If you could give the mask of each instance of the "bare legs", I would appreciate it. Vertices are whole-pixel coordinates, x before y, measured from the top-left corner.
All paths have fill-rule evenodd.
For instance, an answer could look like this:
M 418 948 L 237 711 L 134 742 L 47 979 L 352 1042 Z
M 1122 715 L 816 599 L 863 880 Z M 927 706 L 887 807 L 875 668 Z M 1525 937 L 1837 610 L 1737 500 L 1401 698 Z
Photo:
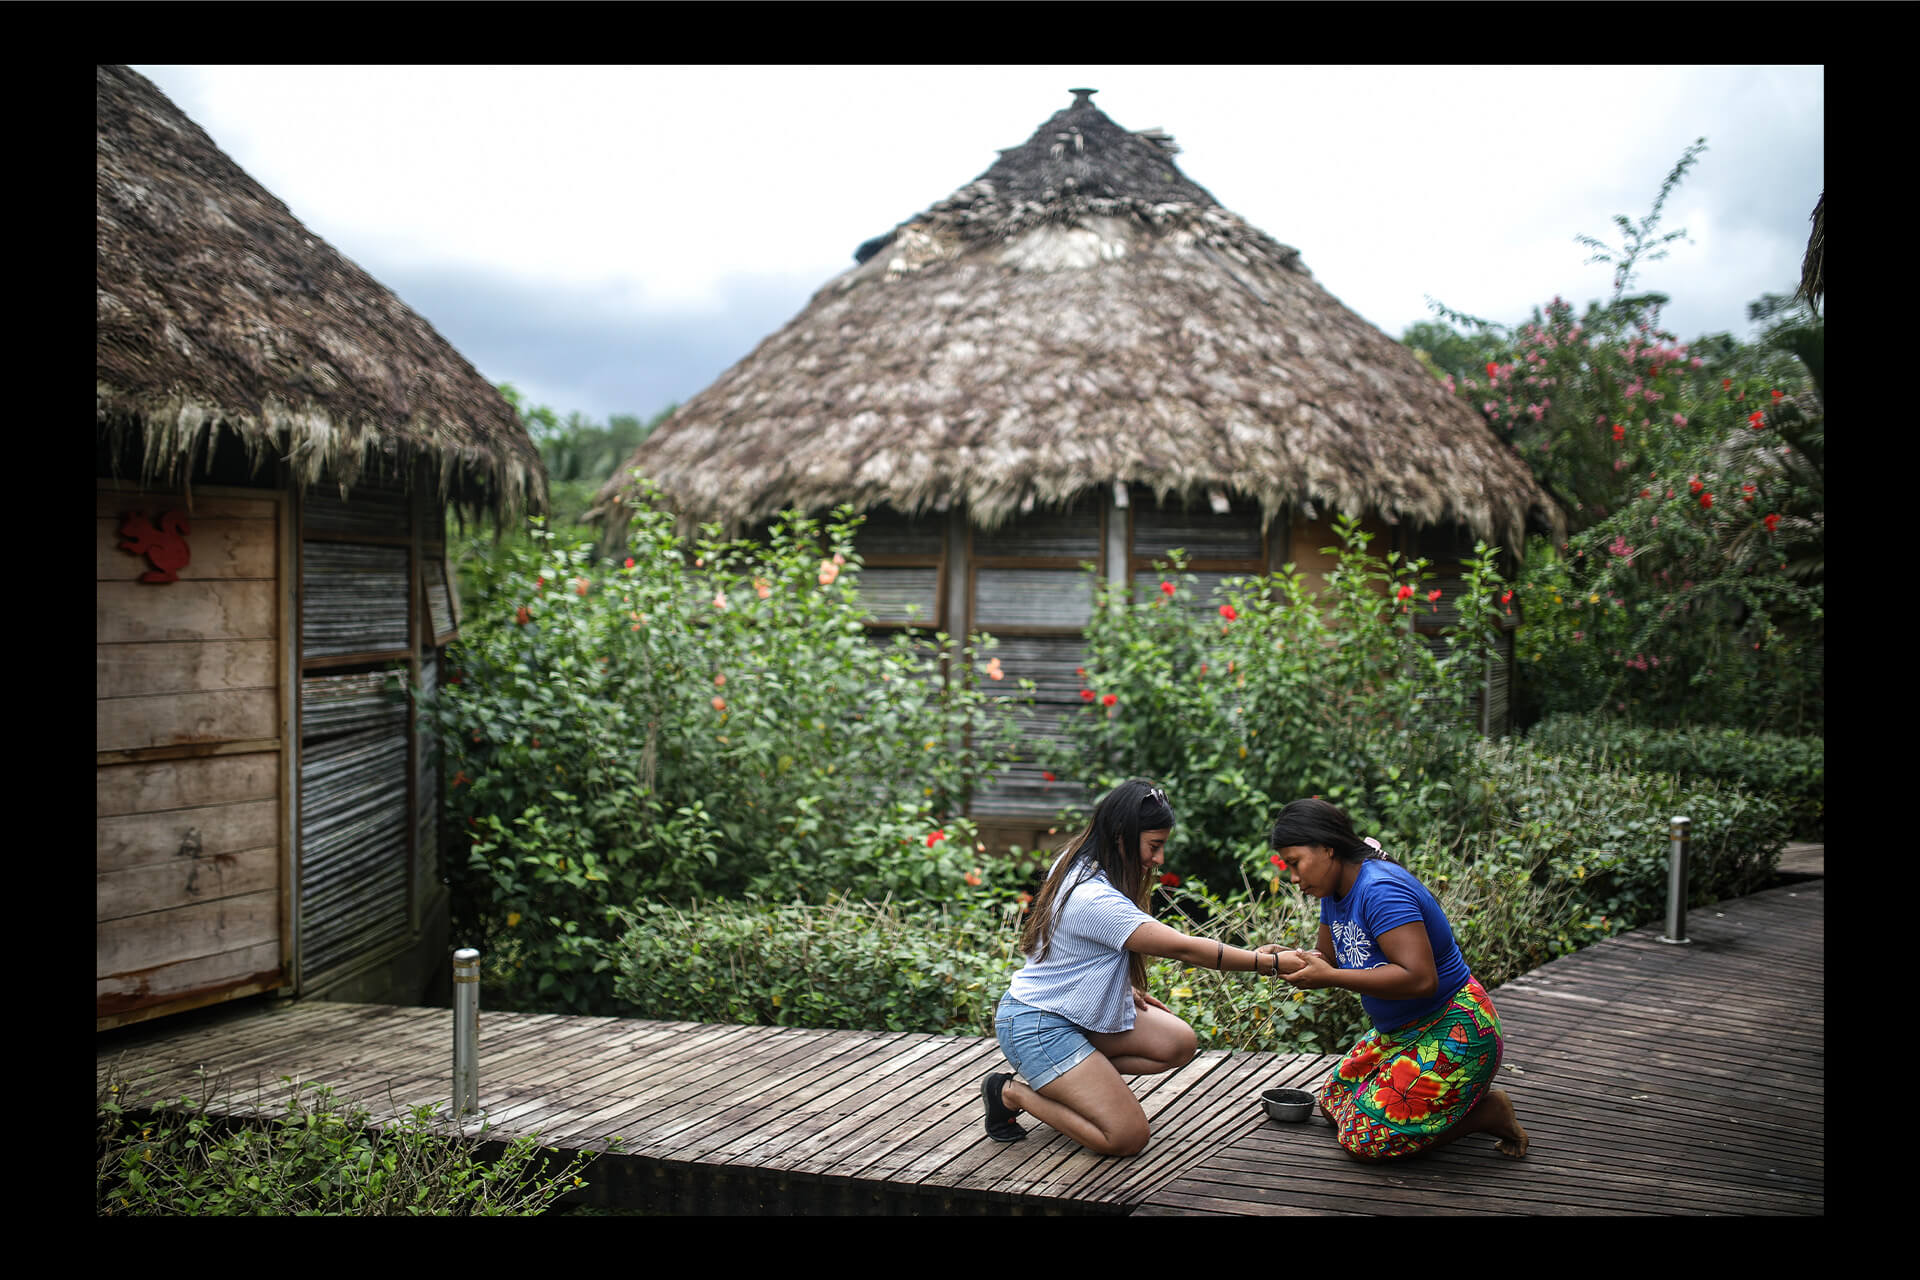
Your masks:
M 1016 1077 L 1005 1085 L 1000 1098 L 1007 1107 L 1025 1112 L 1088 1149 L 1106 1155 L 1134 1155 L 1145 1147 L 1149 1133 L 1147 1117 L 1122 1075 L 1159 1074 L 1190 1062 L 1198 1047 L 1193 1031 L 1182 1020 L 1162 1010 L 1150 1008 L 1139 1011 L 1134 1029 L 1120 1033 L 1087 1035 L 1098 1051 L 1036 1092 Z

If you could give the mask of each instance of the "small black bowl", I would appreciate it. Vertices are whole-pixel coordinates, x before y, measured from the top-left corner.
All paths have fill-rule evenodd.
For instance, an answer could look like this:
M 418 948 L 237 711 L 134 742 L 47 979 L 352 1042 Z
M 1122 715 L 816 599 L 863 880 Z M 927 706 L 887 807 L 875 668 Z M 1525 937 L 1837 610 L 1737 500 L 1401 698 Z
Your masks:
M 1299 1123 L 1309 1119 L 1315 1108 L 1315 1095 L 1308 1091 L 1290 1088 L 1275 1088 L 1261 1091 L 1261 1105 L 1269 1118 L 1281 1123 Z

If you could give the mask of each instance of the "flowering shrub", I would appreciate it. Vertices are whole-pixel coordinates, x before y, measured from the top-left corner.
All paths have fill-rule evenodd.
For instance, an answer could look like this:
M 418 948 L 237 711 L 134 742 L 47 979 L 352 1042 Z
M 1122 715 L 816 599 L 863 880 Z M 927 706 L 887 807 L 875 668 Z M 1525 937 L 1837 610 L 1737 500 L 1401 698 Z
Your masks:
M 1467 340 L 1431 324 L 1415 327 L 1435 376 L 1484 416 L 1564 506 L 1574 535 L 1558 547 L 1538 538 L 1528 546 L 1519 592 L 1529 605 L 1516 706 L 1524 721 L 1555 712 L 1607 711 L 1654 724 L 1701 722 L 1816 733 L 1823 722 L 1824 326 L 1804 308 L 1770 296 L 1751 306 L 1753 319 L 1773 322 L 1759 344 L 1744 346 L 1723 335 L 1686 344 L 1659 326 L 1664 295 L 1627 293 L 1637 266 L 1682 232 L 1653 235 L 1665 199 L 1704 147 L 1696 143 L 1670 173 L 1651 214 L 1637 226 L 1618 218 L 1625 240 L 1617 250 L 1580 236 L 1614 270 L 1614 296 L 1579 316 L 1559 297 L 1513 331 L 1437 307 L 1446 318 L 1468 322 L 1477 336 Z
M 1443 781 L 1466 742 L 1476 656 L 1488 641 L 1502 586 L 1484 545 L 1466 571 L 1466 597 L 1455 602 L 1464 623 L 1434 649 L 1414 632 L 1414 585 L 1433 577 L 1424 563 L 1371 556 L 1357 520 L 1341 517 L 1336 526 L 1342 544 L 1324 593 L 1310 597 L 1298 571 L 1224 582 L 1220 608 L 1204 614 L 1172 604 L 1167 592 L 1138 602 L 1096 580 L 1097 607 L 1088 629 L 1085 679 L 1092 688 L 1117 690 L 1117 704 L 1069 723 L 1069 757 L 1051 771 L 1096 780 L 1096 793 L 1135 773 L 1162 780 L 1181 815 L 1168 846 L 1168 864 L 1223 888 L 1237 884 L 1244 869 L 1264 880 L 1266 829 L 1281 805 L 1298 796 L 1318 794 L 1363 813 L 1380 797 L 1416 799 Z M 1177 555 L 1169 572 L 1194 589 Z
M 433 707 L 451 779 L 449 811 L 467 854 L 451 861 L 461 936 L 482 949 L 509 1001 L 600 1013 L 611 998 L 611 964 L 605 952 L 605 910 L 639 900 L 756 893 L 773 900 L 822 901 L 833 891 L 939 899 L 961 895 L 981 858 L 966 821 L 949 818 L 968 783 L 991 775 L 1005 756 L 1005 716 L 990 715 L 991 703 L 1012 698 L 941 680 L 941 663 L 904 634 L 878 644 L 865 633 L 850 535 L 858 520 L 843 510 L 827 526 L 793 516 L 775 523 L 765 544 L 678 538 L 669 513 L 636 502 L 626 548 L 602 561 L 586 543 L 568 546 L 541 531 L 485 555 L 450 675 Z

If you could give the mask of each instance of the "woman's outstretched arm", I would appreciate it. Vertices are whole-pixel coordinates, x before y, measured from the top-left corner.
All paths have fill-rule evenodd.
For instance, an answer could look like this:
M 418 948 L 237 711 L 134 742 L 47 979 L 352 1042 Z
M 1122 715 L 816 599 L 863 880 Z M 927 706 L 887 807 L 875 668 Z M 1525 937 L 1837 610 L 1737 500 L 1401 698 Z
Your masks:
M 1177 960 L 1192 967 L 1273 974 L 1277 962 L 1283 975 L 1296 953 L 1262 947 L 1258 952 L 1224 944 L 1212 939 L 1193 937 L 1156 921 L 1144 921 L 1136 928 L 1124 944 L 1128 951 Z

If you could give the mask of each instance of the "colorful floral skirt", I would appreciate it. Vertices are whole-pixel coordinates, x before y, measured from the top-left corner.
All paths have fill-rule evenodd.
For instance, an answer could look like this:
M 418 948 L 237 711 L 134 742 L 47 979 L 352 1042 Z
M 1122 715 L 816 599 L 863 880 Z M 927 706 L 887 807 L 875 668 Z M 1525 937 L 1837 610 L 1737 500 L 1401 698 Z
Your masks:
M 1504 1051 L 1500 1020 L 1484 988 L 1472 977 L 1447 1005 L 1427 1019 L 1389 1031 L 1370 1030 L 1352 1048 L 1322 1086 L 1319 1097 L 1336 1128 L 1338 1142 L 1350 1152 L 1363 1158 L 1384 1159 L 1414 1154 L 1429 1147 L 1477 1106 L 1495 1077 Z

